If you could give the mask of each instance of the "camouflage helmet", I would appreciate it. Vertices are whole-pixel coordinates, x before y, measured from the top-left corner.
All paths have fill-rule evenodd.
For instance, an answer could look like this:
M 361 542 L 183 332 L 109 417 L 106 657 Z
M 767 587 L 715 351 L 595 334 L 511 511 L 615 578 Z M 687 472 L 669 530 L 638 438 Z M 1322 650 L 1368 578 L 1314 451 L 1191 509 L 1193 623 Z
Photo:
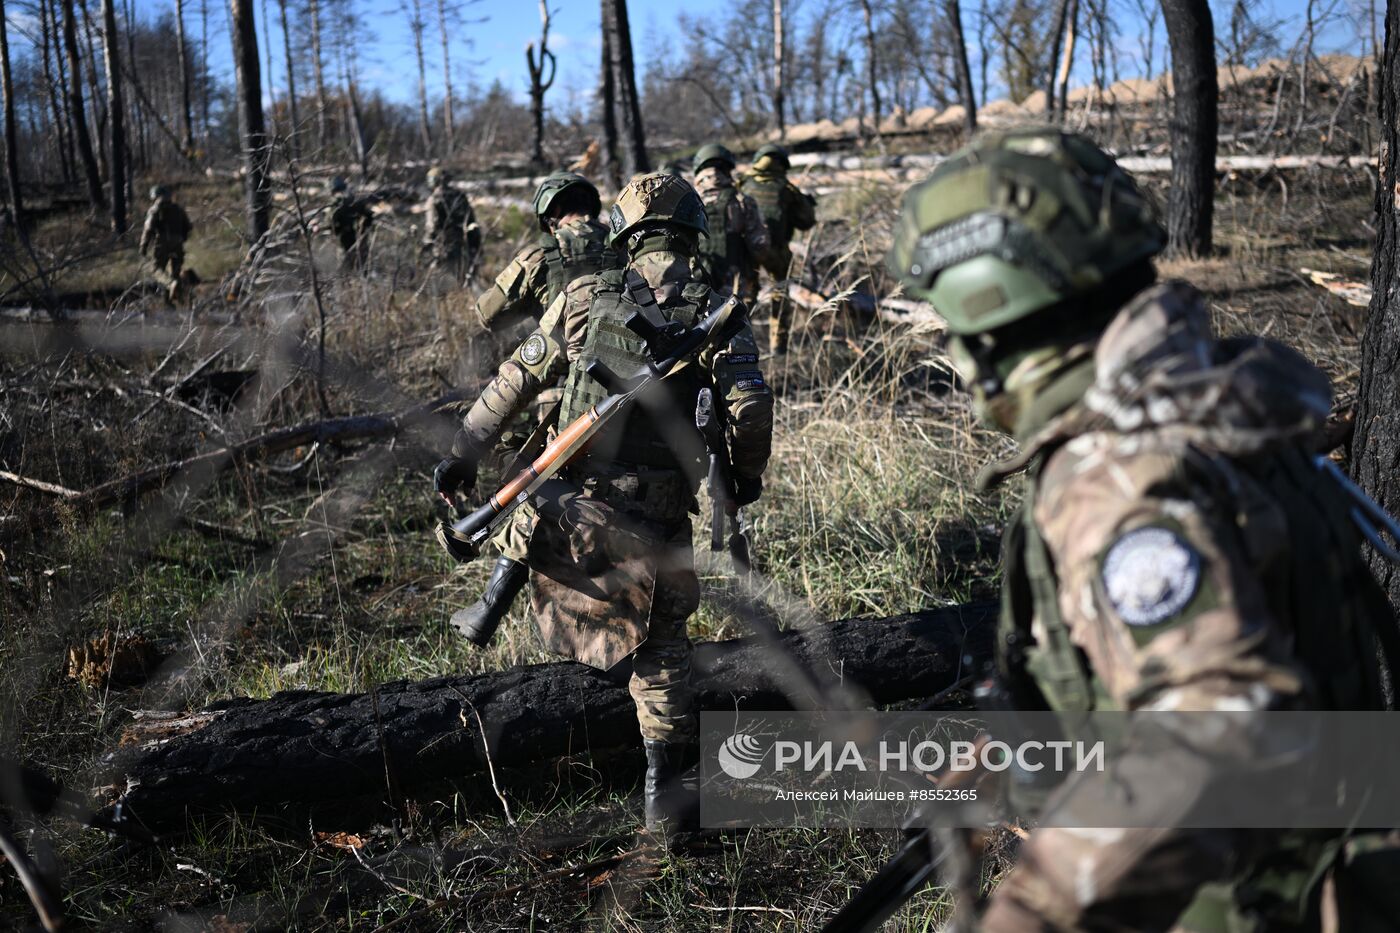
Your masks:
M 170 196 L 170 191 L 168 187 L 164 185 L 157 184 L 152 186 L 150 190 L 150 196 L 151 200 L 157 200 Z
M 710 164 L 720 164 L 731 170 L 736 166 L 736 160 L 732 152 L 722 144 L 712 143 L 700 148 L 695 154 L 693 161 L 694 171 L 698 172 Z
M 577 191 L 588 197 L 587 214 L 596 215 L 601 209 L 601 199 L 595 185 L 581 174 L 565 171 L 559 171 L 548 176 L 539 185 L 533 198 L 532 205 L 535 214 L 541 221 L 541 227 L 553 201 L 568 191 Z
M 784 170 L 790 168 L 790 158 L 787 148 L 775 143 L 769 143 L 759 148 L 754 155 L 753 160 L 755 164 L 767 158 Z
M 348 183 L 344 177 L 337 175 L 331 180 L 330 189 L 332 193 L 342 193 L 348 191 Z
M 887 263 L 910 292 L 929 301 L 955 334 L 970 335 L 992 331 L 1099 286 L 1116 275 L 1139 266 L 1163 249 L 1166 236 L 1144 195 L 1114 160 L 1085 136 L 1049 128 L 1028 128 L 987 135 L 955 154 L 907 193 Z
M 651 222 L 679 227 L 707 234 L 708 228 L 704 204 L 692 185 L 680 176 L 658 172 L 637 176 L 623 188 L 609 215 L 609 244 L 619 249 L 627 237 L 641 225 Z
M 438 166 L 434 166 L 428 170 L 426 177 L 427 182 L 430 187 L 435 188 L 444 186 L 450 179 L 450 173 L 445 169 Z

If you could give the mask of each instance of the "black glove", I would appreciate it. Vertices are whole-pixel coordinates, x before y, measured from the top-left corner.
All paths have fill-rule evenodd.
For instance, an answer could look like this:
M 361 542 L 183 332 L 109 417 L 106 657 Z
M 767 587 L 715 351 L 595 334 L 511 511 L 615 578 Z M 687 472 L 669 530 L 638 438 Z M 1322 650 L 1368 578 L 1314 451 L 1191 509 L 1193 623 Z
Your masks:
M 735 476 L 735 507 L 744 507 L 758 500 L 762 494 L 763 482 L 761 476 L 752 478 Z
M 477 476 L 477 464 L 472 460 L 456 456 L 452 456 L 442 460 L 435 468 L 433 477 L 434 491 L 450 504 L 453 504 L 453 495 L 459 492 L 464 494 L 469 493 L 474 486 Z

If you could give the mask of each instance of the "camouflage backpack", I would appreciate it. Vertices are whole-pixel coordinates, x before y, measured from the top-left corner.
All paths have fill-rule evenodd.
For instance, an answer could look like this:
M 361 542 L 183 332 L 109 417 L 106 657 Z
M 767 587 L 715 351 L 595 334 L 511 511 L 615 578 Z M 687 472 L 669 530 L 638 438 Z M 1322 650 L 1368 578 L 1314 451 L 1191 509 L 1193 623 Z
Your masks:
M 607 245 L 608 228 L 590 220 L 586 226 L 586 234 L 570 227 L 561 228 L 557 234 L 547 233 L 541 235 L 547 274 L 547 293 L 544 303 L 546 308 L 561 294 L 569 283 L 580 277 L 620 268 L 620 256 Z

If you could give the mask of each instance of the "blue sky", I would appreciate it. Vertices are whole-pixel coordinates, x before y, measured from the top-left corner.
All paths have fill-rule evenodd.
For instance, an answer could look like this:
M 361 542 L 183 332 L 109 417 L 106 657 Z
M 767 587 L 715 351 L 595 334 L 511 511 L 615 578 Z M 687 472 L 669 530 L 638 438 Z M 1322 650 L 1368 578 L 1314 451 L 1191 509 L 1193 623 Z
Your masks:
M 510 91 L 523 98 L 527 84 L 523 50 L 539 33 L 538 0 L 481 0 L 463 6 L 463 19 L 486 21 L 462 25 L 452 47 L 454 83 L 460 93 L 471 86 L 483 88 L 498 78 Z M 411 38 L 401 6 L 410 0 L 355 0 L 366 24 L 367 41 L 358 49 L 363 85 L 380 89 L 392 99 L 411 100 L 417 90 Z M 594 86 L 599 55 L 599 0 L 554 0 L 550 44 L 559 59 L 559 74 L 548 101 L 556 106 L 585 103 Z M 655 0 L 632 0 L 629 4 L 639 71 L 646 48 L 671 49 L 684 40 L 677 25 L 680 11 L 696 16 L 720 15 L 731 6 L 729 0 L 684 0 L 678 3 Z M 1130 13 L 1132 2 L 1117 0 L 1111 5 L 1122 32 L 1119 44 L 1126 77 L 1132 72 L 1128 57 L 1138 55 L 1140 24 Z M 224 2 L 208 0 L 211 8 L 212 55 L 216 69 L 231 75 Z M 441 94 L 441 73 L 434 0 L 422 0 L 429 20 L 426 50 L 430 99 Z M 1307 0 L 1265 0 L 1263 15 L 1291 21 L 1284 34 L 1290 37 L 1300 31 Z M 1319 41 L 1319 51 L 1355 51 L 1351 25 L 1336 23 Z M 256 0 L 259 18 L 265 9 L 272 15 L 272 24 L 259 20 L 260 31 L 269 27 L 276 51 L 282 47 L 275 0 Z M 142 15 L 153 16 L 174 7 L 174 0 L 136 0 Z M 1318 10 L 1332 6 L 1340 14 L 1361 7 L 1362 0 L 1317 0 Z M 964 0 L 964 20 L 970 33 L 974 28 L 978 0 Z M 816 7 L 816 0 L 786 0 L 800 18 Z M 1212 0 L 1219 30 L 1224 29 L 1229 0 Z M 285 82 L 279 57 L 271 80 L 280 94 Z M 1165 35 L 1159 24 L 1157 61 L 1164 62 Z M 1087 54 L 1079 55 L 1077 73 L 1088 76 Z M 186 16 L 198 7 L 198 0 L 186 0 Z

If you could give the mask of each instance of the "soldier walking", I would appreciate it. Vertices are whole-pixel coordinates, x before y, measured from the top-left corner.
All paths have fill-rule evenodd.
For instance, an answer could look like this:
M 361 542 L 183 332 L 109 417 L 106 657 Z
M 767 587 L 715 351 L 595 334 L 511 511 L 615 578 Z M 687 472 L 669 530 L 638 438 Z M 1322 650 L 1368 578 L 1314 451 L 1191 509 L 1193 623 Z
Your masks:
M 546 646 L 602 670 L 632 657 L 631 689 L 646 750 L 645 815 L 647 829 L 661 833 L 685 829 L 697 816 L 679 778 L 697 759 L 697 717 L 691 678 L 691 644 L 685 623 L 700 603 L 689 519 L 701 477 L 705 445 L 692 417 L 701 388 L 709 388 L 728 410 L 727 435 L 740 505 L 757 500 L 771 447 L 772 397 L 757 366 L 752 335 L 746 324 L 726 344 L 703 348 L 695 362 L 661 383 L 630 411 L 604 426 L 583 457 L 560 474 L 581 490 L 561 521 L 537 521 L 528 544 L 533 610 Z M 638 371 L 648 358 L 648 347 L 625 323 L 639 309 L 691 327 L 722 299 L 694 277 L 694 262 L 706 224 L 704 207 L 691 185 L 682 178 L 658 173 L 641 176 L 625 187 L 610 214 L 610 243 L 625 260 L 624 268 L 573 280 L 464 417 L 451 454 L 434 472 L 435 490 L 446 498 L 473 488 L 478 464 L 505 426 L 544 389 L 565 377 L 560 424 L 568 424 L 609 395 L 587 370 L 594 360 L 621 374 Z
M 596 220 L 602 204 L 596 187 L 580 174 L 560 171 L 544 179 L 533 197 L 533 207 L 540 230 L 539 237 L 520 251 L 476 302 L 476 310 L 485 328 L 499 332 L 528 319 L 537 322 L 575 279 L 622 267 L 620 256 L 608 243 L 608 228 Z M 451 625 L 473 644 L 485 648 L 528 578 L 528 540 L 533 528 L 533 513 L 524 509 L 494 540 L 501 552 L 481 600 L 453 614 Z M 562 388 L 545 388 L 535 401 L 542 412 L 554 406 L 562 396 Z M 516 419 L 527 426 L 535 422 L 525 412 Z
M 766 258 L 770 243 L 768 227 L 754 199 L 738 192 L 732 176 L 736 163 L 732 152 L 721 144 L 708 144 L 695 154 L 695 187 L 705 205 L 710 233 L 701 244 L 701 259 L 708 274 L 711 287 L 722 295 L 736 294 L 751 308 L 758 296 L 758 265 Z
M 355 196 L 344 177 L 336 176 L 331 183 L 332 202 L 331 209 L 331 226 L 340 246 L 342 254 L 342 267 L 355 270 L 364 270 L 368 261 L 369 238 L 374 219 L 374 214 L 368 202 Z
M 1397 670 L 1393 619 L 1363 558 L 1354 499 L 1312 454 L 1332 402 L 1329 380 L 1294 350 L 1262 338 L 1217 339 L 1200 293 L 1183 281 L 1156 283 L 1152 259 L 1166 239 L 1137 186 L 1111 158 L 1085 137 L 1047 128 L 990 134 L 948 160 L 906 197 L 890 260 L 892 270 L 948 322 L 950 354 L 984 420 L 1017 438 L 1021 453 L 991 471 L 993 481 L 1025 470 L 1025 500 L 1005 539 L 1003 615 L 997 637 L 997 696 L 1020 709 L 1237 711 L 1240 716 L 1290 709 L 1376 710 L 1385 708 L 1381 669 Z M 1394 875 L 1379 873 L 1367 883 L 1365 834 L 1161 828 L 1114 830 L 1038 829 L 1021 851 L 1018 865 L 996 888 L 980 928 L 987 933 L 1101 930 L 1167 931 L 1321 930 L 1328 910 L 1344 931 L 1394 928 Z M 1178 750 L 1185 775 L 1191 760 L 1265 760 L 1262 750 L 1239 748 L 1240 738 L 1262 732 L 1237 722 L 1229 737 L 1197 735 Z M 1161 756 L 1114 770 L 1118 798 L 1154 799 L 1174 765 Z M 1390 903 L 1388 918 L 1347 913 Z M 1326 903 L 1339 890 L 1349 894 L 1347 904 Z
M 815 199 L 797 188 L 786 176 L 791 163 L 786 149 L 776 144 L 768 144 L 756 151 L 751 172 L 740 181 L 739 190 L 757 204 L 769 231 L 769 246 L 763 266 L 774 279 L 770 315 L 769 346 L 773 356 L 785 353 L 789 342 L 793 308 L 786 287 L 792 261 L 790 243 L 795 232 L 811 229 L 815 224 Z
M 181 297 L 185 244 L 192 230 L 192 224 L 186 212 L 175 200 L 169 188 L 163 185 L 154 185 L 150 191 L 152 202 L 145 219 L 139 245 L 140 255 L 151 258 L 157 272 L 166 274 L 170 279 L 166 296 L 172 304 Z
M 423 247 L 432 257 L 433 266 L 450 274 L 456 284 L 461 285 L 473 268 L 475 259 L 481 245 L 481 235 L 470 201 L 464 193 L 452 187 L 450 173 L 439 167 L 433 167 L 427 174 L 430 193 L 424 207 L 426 217 Z

